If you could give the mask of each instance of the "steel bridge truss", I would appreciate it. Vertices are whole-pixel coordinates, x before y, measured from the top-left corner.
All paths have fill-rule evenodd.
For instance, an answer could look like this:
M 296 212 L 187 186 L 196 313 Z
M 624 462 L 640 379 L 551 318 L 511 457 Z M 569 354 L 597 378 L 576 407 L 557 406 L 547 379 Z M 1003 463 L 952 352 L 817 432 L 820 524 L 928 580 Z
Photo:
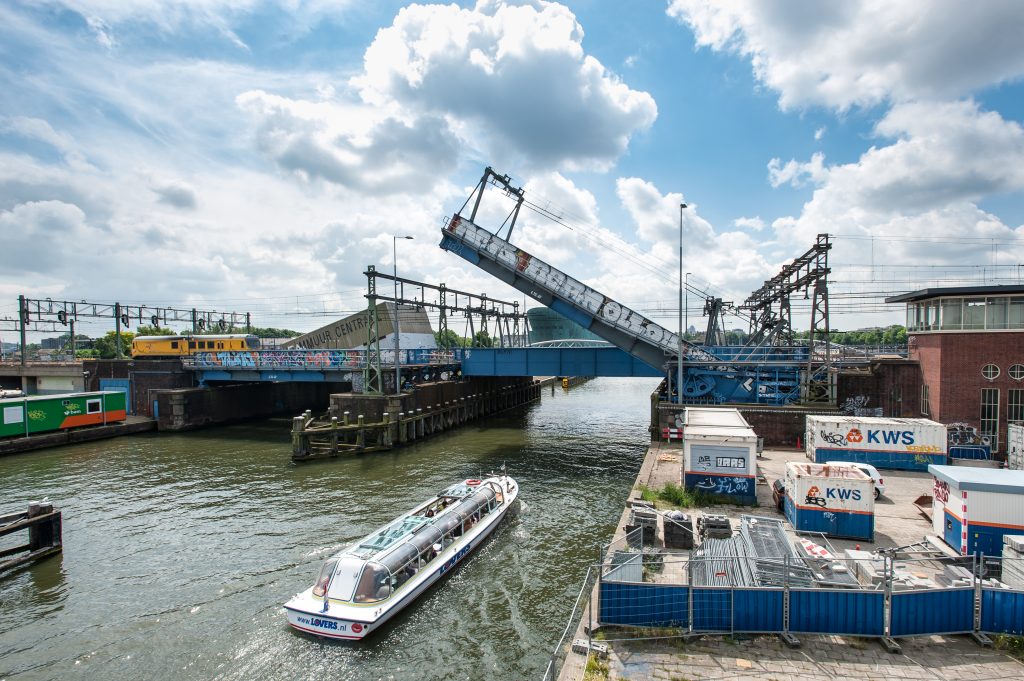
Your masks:
M 367 277 L 368 323 L 368 355 L 364 368 L 364 393 L 381 395 L 384 391 L 384 374 L 380 344 L 380 327 L 377 306 L 379 302 L 392 302 L 395 306 L 395 315 L 399 314 L 399 306 L 404 305 L 436 310 L 439 316 L 438 329 L 442 342 L 448 338 L 449 320 L 452 315 L 463 315 L 469 329 L 471 347 L 477 347 L 481 337 L 489 338 L 492 330 L 497 332 L 497 347 L 523 347 L 526 343 L 526 314 L 519 309 L 519 303 L 490 298 L 485 294 L 476 294 L 449 288 L 444 283 L 434 284 L 398 277 L 378 271 L 371 264 L 364 273 Z M 384 294 L 390 287 L 379 288 L 377 279 L 397 283 L 398 296 Z M 407 286 L 411 291 L 410 298 L 406 293 Z
M 828 264 L 828 253 L 832 247 L 828 234 L 819 234 L 814 245 L 749 296 L 739 308 L 750 311 L 752 319 L 747 348 L 763 348 L 777 346 L 794 347 L 790 298 L 791 294 L 803 292 L 805 298 L 811 298 L 810 328 L 802 399 L 806 402 L 829 402 L 834 400 L 828 376 L 831 363 L 830 332 L 827 277 L 831 271 Z

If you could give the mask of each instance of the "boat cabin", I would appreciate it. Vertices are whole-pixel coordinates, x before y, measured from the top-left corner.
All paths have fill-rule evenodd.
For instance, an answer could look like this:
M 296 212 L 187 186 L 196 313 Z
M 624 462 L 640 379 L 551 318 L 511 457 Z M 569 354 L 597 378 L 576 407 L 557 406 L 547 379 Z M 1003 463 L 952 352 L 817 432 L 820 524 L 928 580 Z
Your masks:
M 499 507 L 503 499 L 501 486 L 495 481 L 468 480 L 448 487 L 434 499 L 407 515 L 361 540 L 325 562 L 313 590 L 314 596 L 358 604 L 377 603 L 388 599 L 406 582 L 433 561 L 482 518 Z

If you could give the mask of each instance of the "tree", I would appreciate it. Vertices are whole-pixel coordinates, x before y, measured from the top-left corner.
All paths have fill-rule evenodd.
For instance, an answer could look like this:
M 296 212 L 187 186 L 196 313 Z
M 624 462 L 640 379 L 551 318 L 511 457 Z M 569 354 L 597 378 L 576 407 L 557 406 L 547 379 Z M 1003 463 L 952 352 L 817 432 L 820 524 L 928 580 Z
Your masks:
M 103 337 L 99 338 L 94 341 L 93 347 L 97 352 L 99 357 L 105 359 L 115 358 L 117 355 L 116 351 L 117 335 L 116 331 L 109 331 Z M 122 332 L 121 335 L 122 356 L 130 356 L 131 344 L 135 334 L 130 332 Z
M 135 336 L 156 336 L 179 335 L 170 329 L 157 326 L 145 325 L 140 325 L 137 329 Z
M 439 349 L 448 350 L 466 346 L 467 342 L 465 338 L 461 337 L 454 331 L 449 329 L 443 332 L 438 331 L 434 333 L 435 340 L 436 344 Z
M 494 347 L 494 340 L 486 331 L 482 330 L 474 334 L 472 346 L 475 347 Z

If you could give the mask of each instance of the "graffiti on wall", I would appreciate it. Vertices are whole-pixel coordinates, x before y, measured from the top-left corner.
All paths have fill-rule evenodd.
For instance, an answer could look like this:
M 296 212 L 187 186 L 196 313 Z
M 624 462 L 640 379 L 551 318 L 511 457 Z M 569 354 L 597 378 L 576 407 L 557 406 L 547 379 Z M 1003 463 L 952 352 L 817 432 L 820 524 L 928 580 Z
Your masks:
M 753 479 L 745 477 L 715 476 L 692 476 L 698 479 L 692 484 L 695 489 L 714 494 L 737 496 L 754 496 Z

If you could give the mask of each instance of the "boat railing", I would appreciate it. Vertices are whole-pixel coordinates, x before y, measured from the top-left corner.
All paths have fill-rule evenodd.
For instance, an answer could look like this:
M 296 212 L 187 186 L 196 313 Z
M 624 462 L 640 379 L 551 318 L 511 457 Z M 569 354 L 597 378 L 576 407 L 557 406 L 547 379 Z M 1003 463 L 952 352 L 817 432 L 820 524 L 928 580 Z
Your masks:
M 433 561 L 480 519 L 498 508 L 496 484 L 489 481 L 478 487 L 475 493 L 448 507 L 447 511 L 432 518 L 389 546 L 385 550 L 366 562 L 361 572 L 352 599 L 358 603 L 369 603 L 387 600 L 401 588 L 407 581 Z M 394 526 L 390 526 L 376 536 L 382 536 Z M 366 546 L 365 541 L 358 546 Z

